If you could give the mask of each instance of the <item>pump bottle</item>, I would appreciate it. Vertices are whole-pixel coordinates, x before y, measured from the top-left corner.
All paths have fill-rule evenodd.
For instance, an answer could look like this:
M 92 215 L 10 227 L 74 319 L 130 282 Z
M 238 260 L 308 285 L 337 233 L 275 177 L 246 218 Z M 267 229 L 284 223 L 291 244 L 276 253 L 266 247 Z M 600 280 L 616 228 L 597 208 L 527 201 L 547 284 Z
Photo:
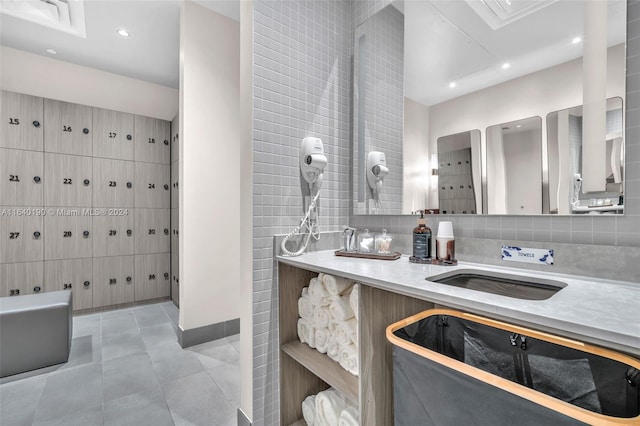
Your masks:
M 420 217 L 418 220 L 418 226 L 413 231 L 413 257 L 422 260 L 431 258 L 431 244 L 432 234 L 431 229 L 426 226 L 426 220 L 424 217 L 424 211 L 420 210 Z

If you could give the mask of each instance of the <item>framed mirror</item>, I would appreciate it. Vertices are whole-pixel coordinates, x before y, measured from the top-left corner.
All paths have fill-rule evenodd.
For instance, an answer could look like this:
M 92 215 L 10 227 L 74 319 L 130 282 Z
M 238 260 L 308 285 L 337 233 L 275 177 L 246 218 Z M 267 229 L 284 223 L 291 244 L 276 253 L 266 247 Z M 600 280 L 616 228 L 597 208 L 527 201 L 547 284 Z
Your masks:
M 540 168 L 542 200 L 539 212 L 520 202 L 522 214 L 576 214 L 572 209 L 562 213 L 550 204 L 551 163 L 561 160 L 547 150 L 547 114 L 580 105 L 592 105 L 589 88 L 600 87 L 599 99 L 618 97 L 624 101 L 625 81 L 626 0 L 612 0 L 595 2 L 570 0 L 527 2 L 504 2 L 406 0 L 391 3 L 356 28 L 354 44 L 353 214 L 409 214 L 420 209 L 442 212 L 438 187 L 434 182 L 432 155 L 438 154 L 440 138 L 480 129 L 481 159 L 488 154 L 486 129 L 499 123 L 509 123 L 533 117 L 543 117 L 539 131 L 542 142 Z M 385 152 L 389 173 L 384 179 L 381 196 L 382 208 L 377 209 L 367 202 L 366 159 L 370 151 Z M 479 190 L 483 209 L 476 209 L 476 213 L 495 214 L 517 214 L 489 210 L 488 192 Z M 481 164 L 483 186 L 487 186 L 486 164 Z M 587 126 L 605 120 L 602 108 L 602 120 L 586 119 L 582 123 Z M 558 175 L 564 186 L 571 184 L 569 175 Z M 584 26 L 585 14 L 598 24 Z M 498 4 L 505 9 L 497 15 L 491 7 Z M 596 142 L 585 142 L 587 146 L 598 146 Z M 594 63 L 602 65 L 593 73 Z M 625 151 L 622 136 L 620 152 Z M 590 9 L 601 6 L 599 13 Z
M 606 100 L 606 137 L 601 141 L 603 155 L 599 157 L 602 167 L 592 167 L 582 161 L 583 106 L 578 106 L 550 113 L 546 116 L 548 161 L 549 167 L 549 197 L 551 214 L 622 214 L 624 210 L 624 150 L 623 135 L 624 131 L 623 118 L 623 102 L 620 96 Z M 584 174 L 591 174 L 602 183 L 602 190 L 586 193 L 582 190 L 582 182 Z M 560 176 L 569 176 L 571 179 L 561 179 Z
M 487 214 L 534 215 L 543 213 L 542 133 L 542 120 L 539 116 L 491 126 L 486 129 L 486 201 L 483 212 Z
M 437 160 L 437 173 L 432 173 L 432 180 L 437 187 L 439 207 L 437 213 L 444 214 L 475 214 L 482 210 L 481 145 L 481 132 L 476 129 L 469 131 L 442 137 L 437 140 Z

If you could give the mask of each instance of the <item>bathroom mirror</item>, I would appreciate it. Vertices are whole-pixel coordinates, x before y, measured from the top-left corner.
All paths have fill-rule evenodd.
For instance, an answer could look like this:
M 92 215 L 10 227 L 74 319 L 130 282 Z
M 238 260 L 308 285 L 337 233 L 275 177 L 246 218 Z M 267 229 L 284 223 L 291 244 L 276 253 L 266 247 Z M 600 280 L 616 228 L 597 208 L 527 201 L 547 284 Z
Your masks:
M 491 126 L 486 129 L 486 201 L 483 212 L 490 214 L 528 215 L 543 214 L 542 133 L 542 120 L 539 116 Z
M 482 209 L 481 153 L 481 132 L 478 129 L 438 138 L 437 143 L 437 154 L 432 162 L 438 166 L 432 173 L 432 180 L 438 189 L 439 214 L 475 214 Z
M 419 209 L 442 211 L 436 178 L 432 173 L 432 155 L 438 153 L 440 138 L 481 128 L 482 159 L 487 153 L 487 128 L 500 123 L 510 123 L 530 117 L 541 117 L 542 159 L 539 170 L 543 191 L 548 190 L 549 163 L 555 161 L 547 156 L 547 114 L 584 104 L 585 87 L 593 87 L 593 72 L 585 73 L 583 67 L 590 69 L 589 61 L 582 61 L 586 51 L 593 58 L 592 40 L 606 40 L 605 48 L 596 53 L 597 63 L 604 64 L 606 79 L 602 99 L 625 96 L 626 0 L 614 0 L 593 2 L 569 0 L 530 2 L 505 2 L 404 0 L 391 3 L 356 27 L 354 45 L 353 214 L 409 214 Z M 384 180 L 381 197 L 383 209 L 373 209 L 367 201 L 366 158 L 370 151 L 385 152 L 389 173 Z M 594 13 L 599 24 L 584 26 L 585 11 L 596 4 L 605 5 L 605 13 Z M 506 214 L 488 211 L 488 193 L 474 187 L 477 206 L 480 201 L 487 209 L 476 209 L 477 213 Z M 543 197 L 542 208 L 538 214 L 555 214 L 548 197 Z M 497 14 L 490 8 L 499 4 L 505 9 Z M 564 174 L 561 185 L 570 185 L 570 177 Z M 556 214 L 574 214 L 573 210 Z
M 547 146 L 549 170 L 548 179 L 549 197 L 550 203 L 549 208 L 551 214 L 622 214 L 624 210 L 623 194 L 624 190 L 624 163 L 623 116 L 623 103 L 622 98 L 617 97 L 606 100 L 606 136 L 602 142 L 602 153 L 600 157 L 603 173 L 594 177 L 602 182 L 602 191 L 585 193 L 582 189 L 582 181 L 585 175 L 598 173 L 597 169 L 586 164 L 582 160 L 583 106 L 578 106 L 550 113 L 546 116 L 547 128 Z M 560 179 L 560 176 L 569 176 L 571 179 Z

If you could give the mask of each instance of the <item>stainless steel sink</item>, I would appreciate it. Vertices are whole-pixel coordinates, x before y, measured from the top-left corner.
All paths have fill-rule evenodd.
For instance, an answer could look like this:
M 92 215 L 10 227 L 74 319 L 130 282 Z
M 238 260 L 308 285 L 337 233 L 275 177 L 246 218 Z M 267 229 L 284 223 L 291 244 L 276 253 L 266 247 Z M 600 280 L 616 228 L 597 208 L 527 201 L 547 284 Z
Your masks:
M 534 277 L 527 277 L 498 272 L 468 269 L 461 269 L 426 278 L 429 281 L 489 293 L 515 298 L 529 300 L 545 300 L 549 298 L 566 286 L 568 284 L 558 281 L 545 279 Z

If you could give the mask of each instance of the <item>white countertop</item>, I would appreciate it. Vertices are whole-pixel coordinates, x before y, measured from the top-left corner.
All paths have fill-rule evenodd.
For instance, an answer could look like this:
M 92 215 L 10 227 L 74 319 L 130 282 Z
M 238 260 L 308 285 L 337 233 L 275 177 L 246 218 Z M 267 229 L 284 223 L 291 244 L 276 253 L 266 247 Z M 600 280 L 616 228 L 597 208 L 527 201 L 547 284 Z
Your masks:
M 456 266 L 441 266 L 410 263 L 406 255 L 395 261 L 375 260 L 335 256 L 332 250 L 304 254 L 298 257 L 288 257 L 278 256 L 278 261 L 307 270 L 337 275 L 378 288 L 426 300 L 453 308 L 494 318 L 640 356 L 640 283 L 635 283 L 591 278 L 547 272 L 541 272 L 498 266 L 461 262 Z M 431 282 L 424 279 L 460 268 L 492 271 L 497 271 L 525 277 L 529 276 L 559 281 L 568 285 L 547 300 L 524 300 Z

